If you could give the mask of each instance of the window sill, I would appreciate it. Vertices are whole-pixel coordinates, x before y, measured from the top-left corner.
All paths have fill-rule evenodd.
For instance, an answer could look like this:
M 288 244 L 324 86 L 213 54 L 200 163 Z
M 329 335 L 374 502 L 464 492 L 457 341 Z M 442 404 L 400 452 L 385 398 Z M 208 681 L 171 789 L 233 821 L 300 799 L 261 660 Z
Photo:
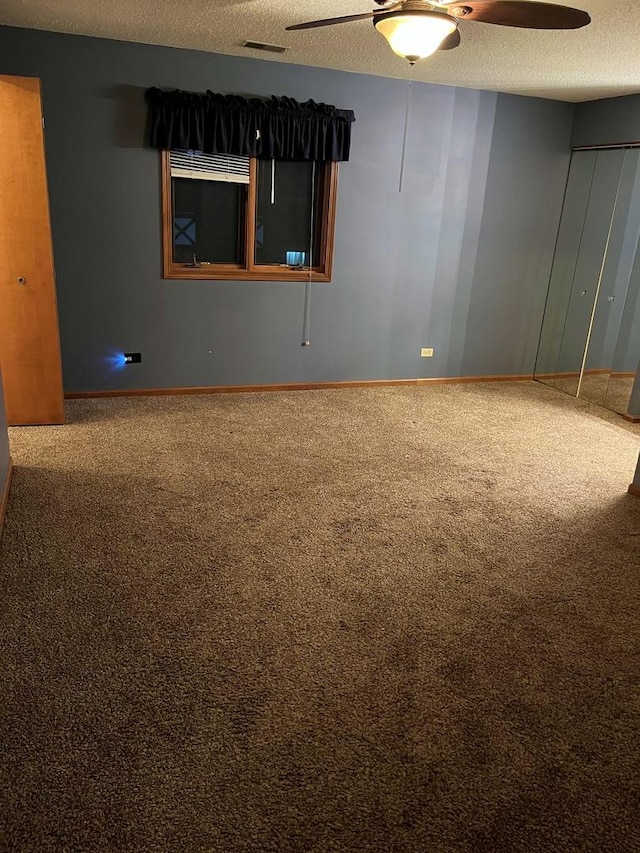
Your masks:
M 171 280 L 232 281 L 263 281 L 304 282 L 309 281 L 309 272 L 305 270 L 266 268 L 262 270 L 242 270 L 235 268 L 229 268 L 228 270 L 212 269 L 205 266 L 196 268 L 179 265 L 171 265 L 170 269 L 165 269 L 163 278 Z M 311 282 L 331 282 L 331 276 L 321 271 L 314 271 L 311 276 Z

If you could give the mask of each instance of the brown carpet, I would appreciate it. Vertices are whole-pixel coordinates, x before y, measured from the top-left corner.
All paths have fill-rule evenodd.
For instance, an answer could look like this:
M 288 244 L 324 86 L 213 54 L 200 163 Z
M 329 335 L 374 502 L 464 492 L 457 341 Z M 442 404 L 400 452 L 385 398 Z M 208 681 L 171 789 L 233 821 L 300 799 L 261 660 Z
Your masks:
M 12 430 L 11 442 L 17 467 L 1 549 L 1 850 L 17 851 L 212 851 L 227 853 L 422 853 L 638 850 L 638 617 L 640 501 L 626 494 L 640 447 L 640 429 L 539 384 L 515 383 L 74 402 L 68 405 L 68 426 Z

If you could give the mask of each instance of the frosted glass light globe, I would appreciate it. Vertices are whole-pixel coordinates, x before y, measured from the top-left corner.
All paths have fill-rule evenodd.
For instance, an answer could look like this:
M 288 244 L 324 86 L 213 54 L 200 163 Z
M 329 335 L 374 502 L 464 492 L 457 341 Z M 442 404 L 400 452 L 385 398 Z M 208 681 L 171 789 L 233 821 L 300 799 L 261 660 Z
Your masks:
M 412 12 L 384 15 L 374 18 L 374 26 L 385 38 L 395 53 L 413 63 L 434 53 L 446 37 L 452 33 L 457 27 L 455 20 L 443 13 L 421 12 Z

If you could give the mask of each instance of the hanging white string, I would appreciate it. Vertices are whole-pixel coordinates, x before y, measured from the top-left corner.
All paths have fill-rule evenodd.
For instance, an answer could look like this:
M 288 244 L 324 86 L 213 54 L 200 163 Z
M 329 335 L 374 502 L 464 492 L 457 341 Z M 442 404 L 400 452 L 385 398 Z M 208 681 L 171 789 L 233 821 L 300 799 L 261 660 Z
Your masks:
M 311 287 L 313 267 L 314 236 L 315 218 L 315 186 L 316 162 L 313 160 L 312 165 L 311 190 L 311 212 L 309 242 L 308 278 L 305 284 L 304 315 L 303 323 L 302 346 L 310 346 L 311 295 Z
M 401 157 L 398 192 L 401 193 L 402 189 L 404 172 L 406 148 L 407 137 L 410 109 L 412 84 L 415 65 L 412 63 L 410 72 L 411 77 L 407 82 L 407 90 L 405 112 L 401 153 Z

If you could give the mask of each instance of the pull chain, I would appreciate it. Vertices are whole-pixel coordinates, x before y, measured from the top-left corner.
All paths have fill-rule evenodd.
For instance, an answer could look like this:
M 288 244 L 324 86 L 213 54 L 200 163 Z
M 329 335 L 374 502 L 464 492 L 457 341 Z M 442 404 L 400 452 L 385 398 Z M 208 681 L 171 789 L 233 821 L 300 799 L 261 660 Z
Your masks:
M 303 323 L 302 346 L 306 347 L 310 346 L 311 293 L 311 289 L 313 266 L 314 236 L 315 190 L 316 162 L 312 161 L 311 196 L 311 213 L 309 243 L 308 278 L 305 284 L 304 312 Z
M 271 205 L 275 205 L 275 159 L 272 158 L 271 163 L 271 196 L 270 201 Z
M 407 136 L 409 117 L 410 112 L 411 94 L 415 65 L 412 63 L 410 72 L 411 77 L 407 82 L 407 88 L 404 123 L 402 141 L 400 171 L 398 192 L 401 193 L 402 189 L 404 172 Z

